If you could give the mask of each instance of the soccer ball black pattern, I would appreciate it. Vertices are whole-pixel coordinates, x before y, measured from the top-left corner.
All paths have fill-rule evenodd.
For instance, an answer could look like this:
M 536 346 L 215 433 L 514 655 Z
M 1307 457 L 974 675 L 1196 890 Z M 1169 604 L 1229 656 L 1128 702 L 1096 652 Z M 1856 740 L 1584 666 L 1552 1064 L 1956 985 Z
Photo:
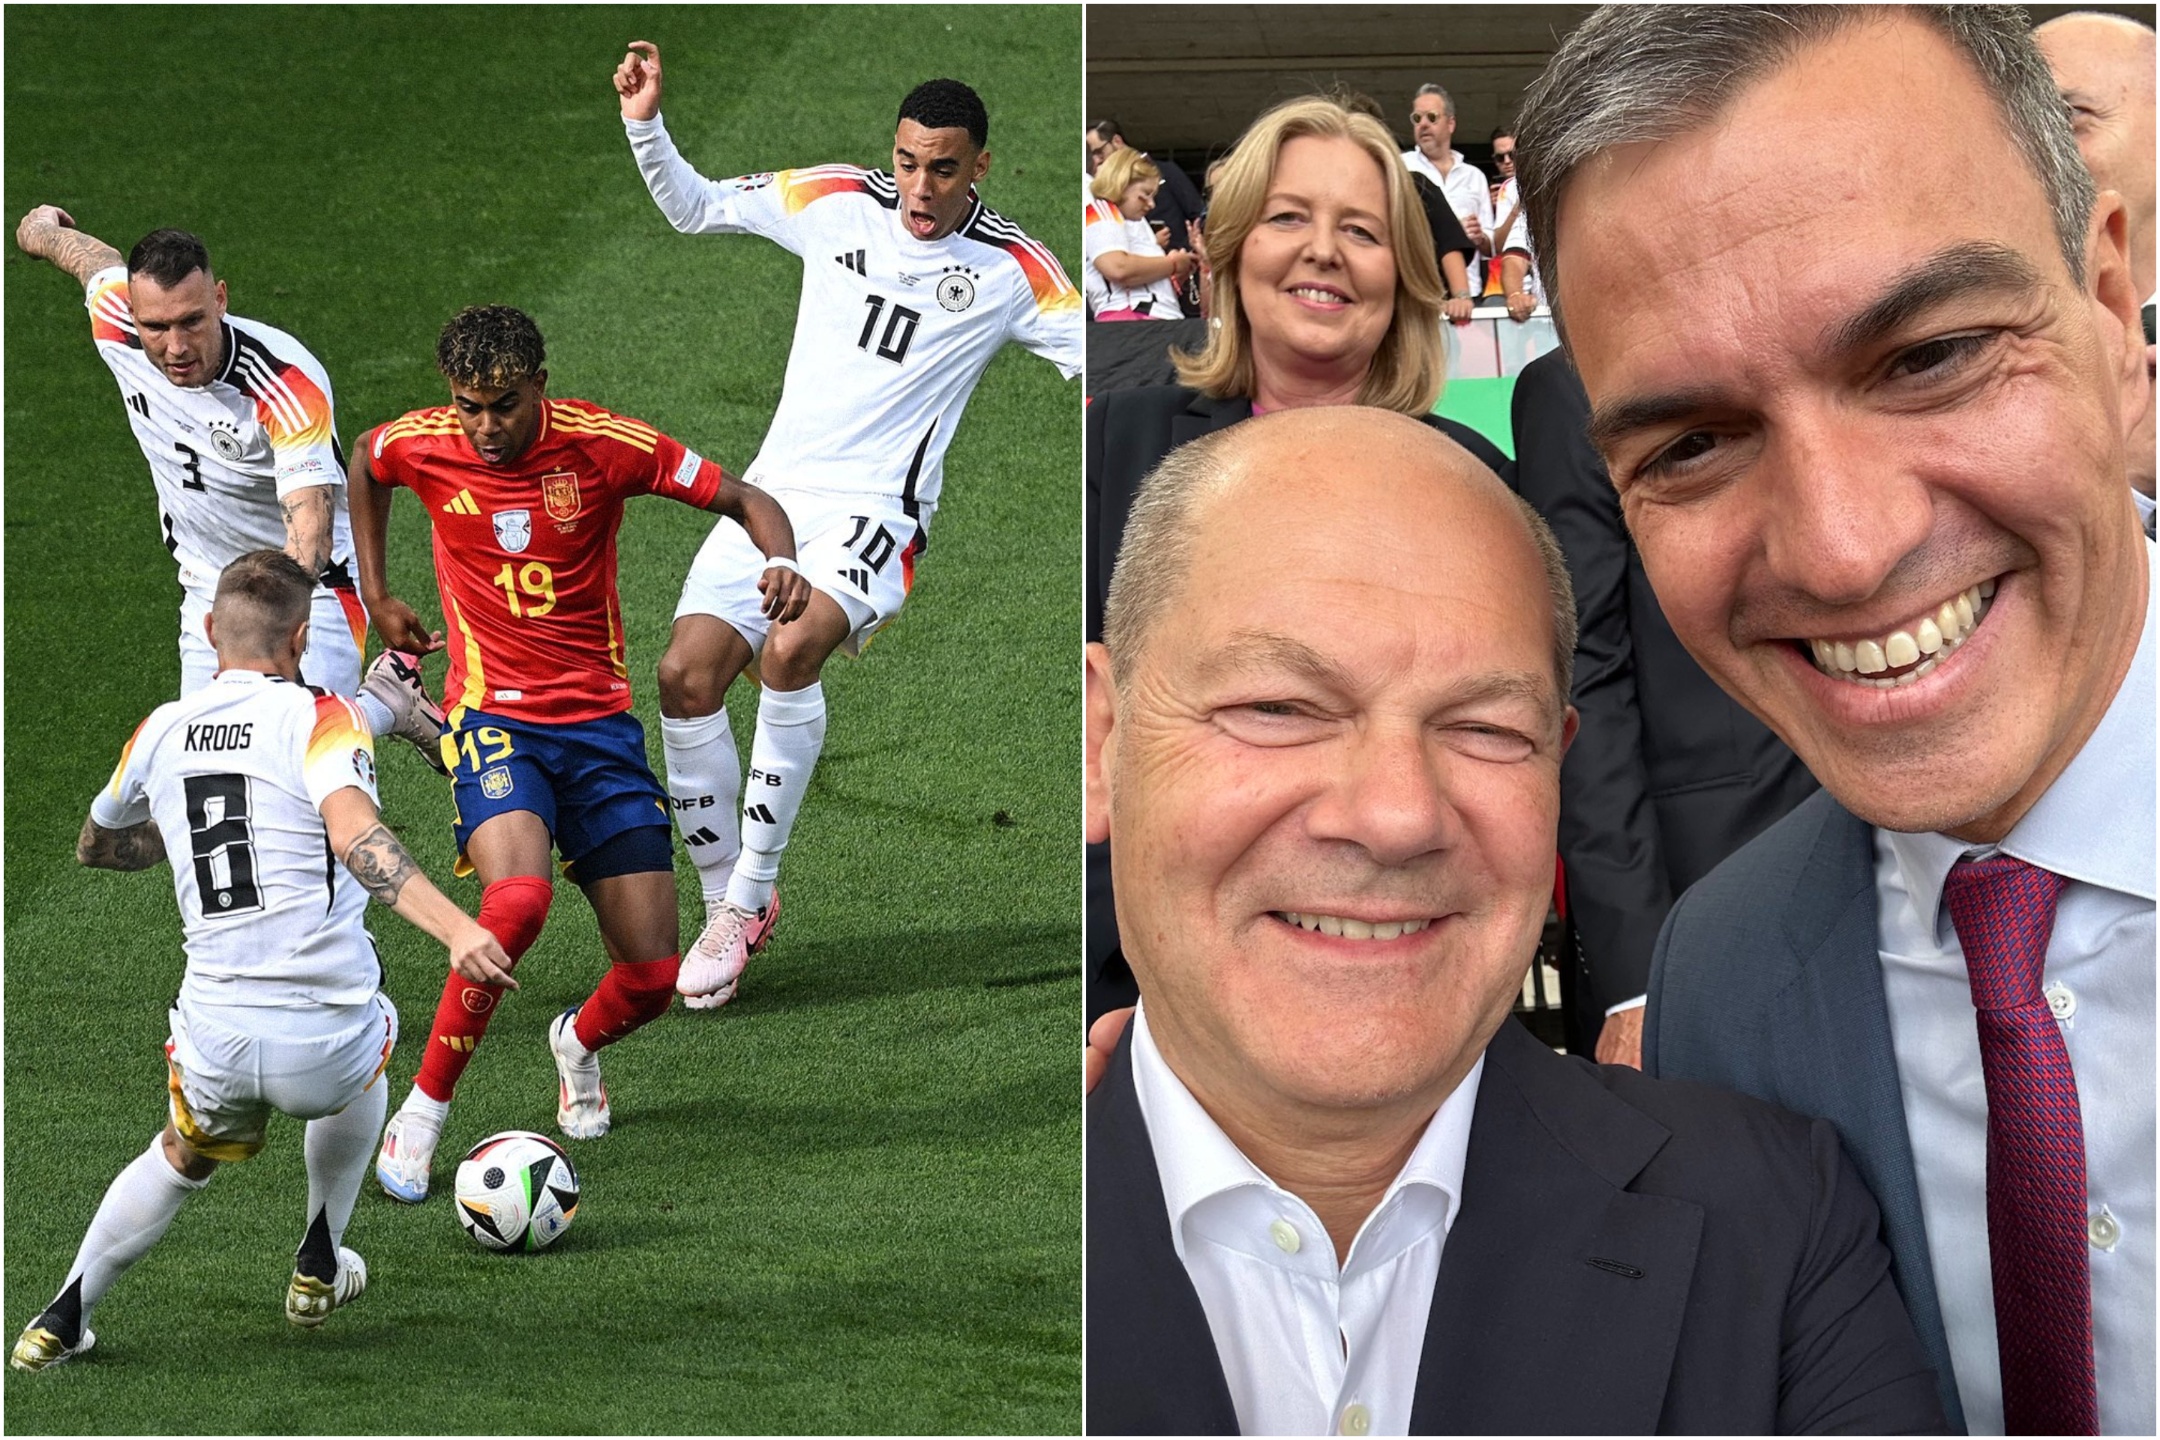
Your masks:
M 484 1248 L 501 1251 L 537 1251 L 555 1242 L 570 1226 L 580 1199 L 579 1179 L 568 1156 L 555 1141 L 534 1132 L 508 1130 L 477 1143 L 457 1169 L 453 1200 L 461 1226 Z

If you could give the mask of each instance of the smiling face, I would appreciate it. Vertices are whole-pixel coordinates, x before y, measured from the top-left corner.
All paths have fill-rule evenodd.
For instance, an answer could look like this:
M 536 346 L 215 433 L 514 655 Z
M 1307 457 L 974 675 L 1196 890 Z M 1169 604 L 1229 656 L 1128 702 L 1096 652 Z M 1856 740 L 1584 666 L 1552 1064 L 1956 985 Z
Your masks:
M 2061 771 L 2099 720 L 2134 652 L 2144 609 L 2146 553 L 2124 479 L 2125 406 L 2142 385 L 2128 341 L 2135 318 L 2118 212 L 2102 202 L 2081 287 L 2063 264 L 2042 188 L 1967 63 L 1922 24 L 1891 17 L 1852 25 L 1747 89 L 1711 124 L 1663 143 L 1620 146 L 1577 171 L 1557 213 L 1568 341 L 1594 407 L 1593 428 L 1657 595 L 1678 636 L 1717 681 L 1785 739 L 1840 802 L 1878 826 L 1990 839 L 2002 834 Z
M 1295 411 L 1251 421 L 1236 479 L 1199 504 L 1185 577 L 1118 683 L 1100 646 L 1089 653 L 1088 803 L 1092 836 L 1111 835 L 1121 934 L 1165 1058 L 1217 1115 L 1438 1104 L 1506 1015 L 1536 944 L 1551 892 L 1560 754 L 1574 723 L 1558 692 L 1546 580 L 1521 518 L 1497 481 L 1449 443 L 1402 416 L 1347 407 Z
M 509 465 L 522 456 L 539 434 L 545 401 L 546 371 L 503 390 L 451 381 L 452 404 L 464 434 L 478 456 L 489 465 Z
M 129 276 L 129 306 L 144 354 L 173 385 L 195 389 L 210 383 L 223 365 L 223 323 L 226 313 L 226 285 L 205 270 L 195 269 L 168 288 L 146 273 Z
M 1375 158 L 1350 139 L 1300 136 L 1281 145 L 1256 224 L 1239 251 L 1238 294 L 1250 331 L 1254 361 L 1264 393 L 1272 374 L 1336 370 L 1362 378 L 1386 334 L 1394 309 L 1396 280 L 1386 184 Z
M 987 173 L 990 152 L 975 147 L 966 129 L 958 125 L 930 130 L 911 118 L 898 123 L 893 154 L 893 171 L 899 192 L 902 223 L 910 235 L 923 242 L 940 239 L 954 230 L 968 217 L 971 187 Z

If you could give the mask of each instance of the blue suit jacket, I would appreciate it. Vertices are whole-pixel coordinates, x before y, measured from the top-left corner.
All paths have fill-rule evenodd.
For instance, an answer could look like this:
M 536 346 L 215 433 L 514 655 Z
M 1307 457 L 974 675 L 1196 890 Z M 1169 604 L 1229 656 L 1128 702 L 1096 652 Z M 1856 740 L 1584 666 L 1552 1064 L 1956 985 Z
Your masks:
M 1689 889 L 1668 915 L 1653 957 L 1644 1040 L 1644 1069 L 1654 1075 L 1692 1079 L 1734 1089 L 1831 1122 L 1879 1203 L 1897 1285 L 1938 1379 L 1944 1412 L 1961 1433 L 1964 1426 L 1934 1279 L 1892 1043 L 1879 955 L 1873 829 L 1820 791 Z

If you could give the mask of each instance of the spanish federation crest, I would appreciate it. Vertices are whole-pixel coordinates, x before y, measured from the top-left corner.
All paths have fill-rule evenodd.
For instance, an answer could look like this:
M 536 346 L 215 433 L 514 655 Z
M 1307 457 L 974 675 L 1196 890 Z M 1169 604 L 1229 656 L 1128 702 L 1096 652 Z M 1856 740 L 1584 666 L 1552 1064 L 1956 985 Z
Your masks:
M 967 275 L 956 271 L 946 275 L 939 280 L 936 290 L 937 299 L 942 307 L 951 312 L 961 312 L 967 310 L 975 300 L 976 292 L 973 282 Z
M 481 774 L 481 788 L 485 797 L 491 800 L 499 800 L 510 794 L 513 788 L 513 781 L 511 773 L 506 766 L 497 766 Z
M 574 472 L 564 471 L 542 476 L 542 493 L 547 516 L 559 522 L 575 519 L 582 509 L 577 477 Z
M 491 513 L 491 519 L 498 541 L 504 550 L 511 553 L 521 553 L 527 549 L 532 539 L 530 511 L 525 508 Z

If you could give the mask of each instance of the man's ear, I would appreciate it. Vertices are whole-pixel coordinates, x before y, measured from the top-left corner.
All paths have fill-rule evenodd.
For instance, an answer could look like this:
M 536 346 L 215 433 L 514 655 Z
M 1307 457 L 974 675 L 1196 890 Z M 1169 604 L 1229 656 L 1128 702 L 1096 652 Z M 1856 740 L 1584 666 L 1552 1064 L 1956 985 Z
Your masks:
M 1085 648 L 1084 832 L 1087 843 L 1099 843 L 1110 838 L 1110 785 L 1108 771 L 1109 740 L 1115 724 L 1117 698 L 1108 649 L 1098 643 L 1091 643 Z
M 1563 759 L 1579 732 L 1580 718 L 1578 710 L 1572 705 L 1568 705 L 1565 712 L 1559 747 L 1560 755 Z
M 991 153 L 986 149 L 979 152 L 971 178 L 971 183 L 981 181 L 986 175 L 991 165 Z
M 2128 216 L 2118 192 L 2101 189 L 2093 210 L 2086 243 L 2086 284 L 2110 368 L 2118 383 L 2122 430 L 2126 438 L 2139 425 L 2149 404 L 2147 362 L 2140 309 L 2143 297 L 2137 294 L 2128 258 Z

